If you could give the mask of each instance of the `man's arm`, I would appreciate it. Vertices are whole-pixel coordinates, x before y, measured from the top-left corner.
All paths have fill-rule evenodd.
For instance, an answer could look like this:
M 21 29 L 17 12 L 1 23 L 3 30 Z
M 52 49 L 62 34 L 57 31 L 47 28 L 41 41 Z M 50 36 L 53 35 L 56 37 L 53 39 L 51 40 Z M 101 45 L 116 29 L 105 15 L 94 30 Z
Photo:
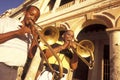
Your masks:
M 28 27 L 24 27 L 18 30 L 5 33 L 1 34 L 0 35 L 0 44 L 6 42 L 6 41 L 11 39 L 25 34 L 26 33 L 30 33 L 30 29 L 26 28 Z
M 17 35 L 16 36 L 17 32 L 18 31 L 11 31 L 11 32 L 0 34 L 0 44 L 6 41 L 16 37 Z
M 77 68 L 78 64 L 78 56 L 76 52 L 77 45 L 76 47 L 76 45 L 73 41 L 71 44 L 71 47 L 73 51 L 73 56 L 71 60 L 70 61 L 70 65 L 73 70 L 75 70 Z
M 70 61 L 70 65 L 73 70 L 75 70 L 77 68 L 78 64 L 78 57 L 76 53 L 74 53 L 72 59 Z
M 69 44 L 69 42 L 67 43 L 62 44 L 64 45 L 60 45 L 58 46 L 53 48 L 53 52 L 56 54 L 63 50 L 67 48 Z M 52 56 L 53 54 L 50 49 L 46 49 L 45 51 L 45 55 L 47 59 L 48 58 Z
M 29 51 L 28 57 L 31 59 L 33 58 L 36 52 L 38 45 L 39 47 L 39 41 L 38 43 L 39 36 L 37 31 L 35 27 L 33 26 L 31 26 L 31 32 L 33 37 L 31 45 Z

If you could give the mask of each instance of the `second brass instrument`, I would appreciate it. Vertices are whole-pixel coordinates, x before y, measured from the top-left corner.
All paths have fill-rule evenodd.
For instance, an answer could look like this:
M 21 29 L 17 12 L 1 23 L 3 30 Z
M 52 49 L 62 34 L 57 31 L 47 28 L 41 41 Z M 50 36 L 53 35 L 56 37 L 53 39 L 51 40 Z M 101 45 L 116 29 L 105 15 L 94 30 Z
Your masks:
M 94 53 L 93 55 L 94 51 L 94 45 L 92 41 L 88 40 L 81 40 L 79 43 L 75 42 L 74 43 L 76 44 L 77 48 L 78 49 L 74 50 L 77 54 L 80 59 L 90 68 L 88 69 L 92 69 L 94 66 Z M 46 40 L 50 45 L 57 42 L 59 37 L 59 31 L 56 27 L 52 26 L 48 26 L 50 27 L 45 27 L 41 32 L 45 38 Z M 89 62 L 84 58 L 87 58 L 90 57 L 90 61 Z

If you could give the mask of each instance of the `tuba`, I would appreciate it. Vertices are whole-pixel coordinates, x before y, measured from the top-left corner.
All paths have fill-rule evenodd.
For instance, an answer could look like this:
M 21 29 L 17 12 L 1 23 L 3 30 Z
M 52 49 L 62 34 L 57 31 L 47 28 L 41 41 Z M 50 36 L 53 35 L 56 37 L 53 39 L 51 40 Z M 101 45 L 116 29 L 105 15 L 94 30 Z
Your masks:
M 42 31 L 40 31 L 43 36 L 48 44 L 51 45 L 57 42 L 57 41 L 59 37 L 59 31 L 56 27 L 52 26 L 47 26 L 49 27 L 44 27 L 46 28 L 42 29 Z M 44 42 L 44 41 L 39 39 L 39 42 L 40 40 L 43 44 Z

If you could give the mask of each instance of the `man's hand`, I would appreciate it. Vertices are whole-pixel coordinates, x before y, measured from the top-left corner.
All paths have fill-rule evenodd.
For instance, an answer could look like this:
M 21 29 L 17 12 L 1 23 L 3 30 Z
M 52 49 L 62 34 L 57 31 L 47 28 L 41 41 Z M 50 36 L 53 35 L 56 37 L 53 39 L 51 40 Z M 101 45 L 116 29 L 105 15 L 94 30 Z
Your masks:
M 18 30 L 18 34 L 16 34 L 20 36 L 26 34 L 24 33 L 29 33 L 30 35 L 31 31 L 28 27 L 20 27 L 22 28 Z
M 70 42 L 70 46 L 72 49 L 76 49 L 77 47 L 76 43 L 73 41 Z

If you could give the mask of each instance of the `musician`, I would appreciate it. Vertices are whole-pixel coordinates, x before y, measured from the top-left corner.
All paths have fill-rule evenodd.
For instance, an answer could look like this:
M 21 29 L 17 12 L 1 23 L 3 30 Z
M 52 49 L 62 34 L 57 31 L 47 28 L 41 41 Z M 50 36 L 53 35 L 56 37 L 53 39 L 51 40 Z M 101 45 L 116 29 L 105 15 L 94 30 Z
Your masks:
M 77 68 L 78 62 L 78 58 L 77 54 L 71 49 L 76 49 L 76 46 L 73 42 L 74 36 L 74 32 L 71 30 L 67 30 L 63 35 L 62 37 L 64 42 L 64 44 L 62 45 L 56 44 L 52 45 L 54 53 L 56 53 L 59 57 L 62 62 L 63 68 L 63 76 L 60 80 L 68 80 L 67 79 L 68 70 L 71 68 L 73 70 L 75 70 Z M 47 49 L 43 52 L 45 52 L 45 56 L 47 57 L 48 61 L 52 66 L 55 71 L 55 73 L 59 74 L 59 68 L 58 63 L 55 57 L 54 57 L 52 52 L 48 49 Z M 52 80 L 52 74 L 50 68 L 46 65 L 48 64 L 44 64 L 46 67 L 44 71 L 37 77 L 37 80 Z M 58 78 L 57 75 L 53 78 L 56 80 L 59 80 Z
M 12 18 L 7 17 L 3 18 L 0 19 L 0 79 L 3 80 L 16 80 L 17 72 L 17 68 L 20 66 L 24 66 L 26 62 L 28 53 L 30 54 L 29 57 L 32 58 L 35 52 L 36 48 L 36 44 L 33 38 L 34 36 L 34 38 L 38 38 L 38 34 L 36 32 L 34 27 L 32 26 L 31 25 L 30 20 L 32 20 L 34 24 L 34 22 L 39 18 L 40 14 L 40 12 L 38 8 L 34 6 L 28 6 L 24 12 L 24 16 L 25 15 L 22 21 L 17 20 Z

